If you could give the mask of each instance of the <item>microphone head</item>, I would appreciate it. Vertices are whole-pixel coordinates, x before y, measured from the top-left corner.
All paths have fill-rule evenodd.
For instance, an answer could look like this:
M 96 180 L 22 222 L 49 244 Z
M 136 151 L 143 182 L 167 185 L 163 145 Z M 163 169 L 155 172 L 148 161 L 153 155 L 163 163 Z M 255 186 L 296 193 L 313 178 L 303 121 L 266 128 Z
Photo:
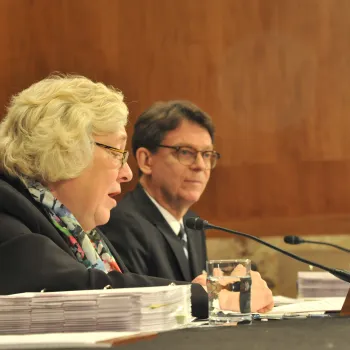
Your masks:
M 199 217 L 190 217 L 185 220 L 185 226 L 190 229 L 198 230 L 202 230 L 208 227 L 208 222 L 204 220 Z
M 285 236 L 284 238 L 284 242 L 288 244 L 296 245 L 299 244 L 304 243 L 304 240 L 301 238 L 297 236 Z

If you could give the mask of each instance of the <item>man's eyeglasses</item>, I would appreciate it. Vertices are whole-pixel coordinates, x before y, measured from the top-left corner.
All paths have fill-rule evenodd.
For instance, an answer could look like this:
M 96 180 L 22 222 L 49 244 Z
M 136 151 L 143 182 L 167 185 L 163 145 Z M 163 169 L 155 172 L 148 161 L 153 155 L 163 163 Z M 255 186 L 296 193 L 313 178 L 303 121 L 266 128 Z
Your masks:
M 107 145 L 96 142 L 94 142 L 95 144 L 96 145 L 107 150 L 109 154 L 111 154 L 114 159 L 120 161 L 121 165 L 121 167 L 127 162 L 129 154 L 129 152 L 125 150 L 121 150 Z
M 199 152 L 201 155 L 207 170 L 215 168 L 218 160 L 222 156 L 218 152 L 214 151 L 199 151 L 191 147 L 187 146 L 177 146 L 159 145 L 158 147 L 173 149 L 175 150 L 176 156 L 179 162 L 184 165 L 190 166 L 196 162 Z

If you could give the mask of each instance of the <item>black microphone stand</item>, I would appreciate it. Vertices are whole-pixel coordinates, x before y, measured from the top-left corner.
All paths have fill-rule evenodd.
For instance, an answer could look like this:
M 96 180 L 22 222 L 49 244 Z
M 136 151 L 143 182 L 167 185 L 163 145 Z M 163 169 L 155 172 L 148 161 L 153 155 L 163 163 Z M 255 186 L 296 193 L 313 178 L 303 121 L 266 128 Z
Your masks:
M 350 273 L 345 270 L 334 268 L 329 268 L 320 264 L 312 262 L 308 260 L 291 253 L 275 246 L 256 237 L 242 232 L 228 229 L 210 224 L 206 221 L 199 218 L 188 218 L 186 221 L 186 226 L 190 228 L 198 230 L 199 229 L 215 229 L 229 233 L 234 234 L 248 238 L 249 238 L 257 242 L 269 247 L 286 255 L 294 259 L 302 262 L 306 264 L 314 266 L 326 271 L 330 272 L 331 274 L 344 281 L 350 283 Z
M 326 242 L 317 241 L 301 239 L 303 240 L 299 243 L 311 243 L 315 244 L 324 245 L 330 246 L 343 251 L 349 253 L 350 253 L 350 249 L 345 248 L 338 245 Z

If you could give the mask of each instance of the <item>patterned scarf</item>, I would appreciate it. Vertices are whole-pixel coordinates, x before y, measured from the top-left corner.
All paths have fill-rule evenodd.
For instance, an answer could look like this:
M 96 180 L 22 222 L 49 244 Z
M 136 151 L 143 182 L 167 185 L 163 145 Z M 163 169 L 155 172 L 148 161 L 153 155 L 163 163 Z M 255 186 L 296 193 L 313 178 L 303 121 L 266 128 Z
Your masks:
M 97 268 L 107 273 L 114 270 L 121 272 L 119 267 L 111 253 L 108 247 L 99 234 L 96 229 L 86 232 L 82 228 L 74 216 L 59 200 L 55 198 L 51 192 L 40 183 L 32 180 L 26 179 L 26 185 L 34 200 L 41 204 L 49 215 L 53 224 L 59 231 L 69 246 L 77 260 L 87 268 Z

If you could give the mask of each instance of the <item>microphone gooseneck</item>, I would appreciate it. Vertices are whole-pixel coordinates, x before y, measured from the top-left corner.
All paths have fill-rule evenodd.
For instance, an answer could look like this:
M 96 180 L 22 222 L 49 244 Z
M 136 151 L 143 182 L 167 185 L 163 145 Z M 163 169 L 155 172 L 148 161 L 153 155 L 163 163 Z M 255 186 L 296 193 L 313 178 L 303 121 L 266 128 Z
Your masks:
M 284 240 L 285 243 L 295 245 L 303 243 L 310 243 L 314 244 L 325 245 L 330 246 L 348 253 L 350 253 L 350 249 L 345 248 L 338 245 L 326 242 L 317 241 L 301 239 L 303 238 L 296 236 L 286 236 L 285 235 Z
M 211 229 L 215 229 L 229 233 L 245 237 L 253 240 L 266 246 L 290 257 L 296 260 L 304 263 L 310 265 L 317 267 L 321 269 L 329 272 L 338 278 L 349 283 L 350 283 L 350 273 L 345 270 L 327 267 L 322 265 L 303 258 L 275 246 L 269 243 L 264 241 L 257 237 L 238 231 L 228 229 L 210 224 L 208 221 L 204 220 L 199 217 L 192 217 L 185 220 L 186 227 L 192 229 L 196 230 Z

